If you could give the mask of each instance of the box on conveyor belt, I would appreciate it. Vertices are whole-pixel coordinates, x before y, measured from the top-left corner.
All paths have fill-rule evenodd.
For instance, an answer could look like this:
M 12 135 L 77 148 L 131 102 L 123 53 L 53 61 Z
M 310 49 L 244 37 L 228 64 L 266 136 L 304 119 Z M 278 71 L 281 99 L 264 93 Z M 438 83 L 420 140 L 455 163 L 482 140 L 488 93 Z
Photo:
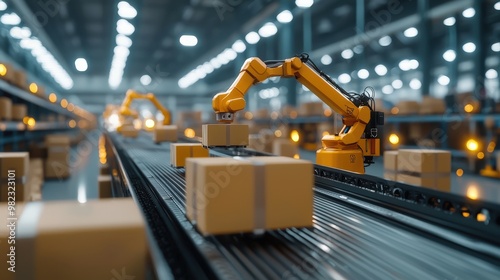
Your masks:
M 323 103 L 321 102 L 305 102 L 307 103 L 302 103 L 299 108 L 299 115 L 304 116 L 315 116 L 322 115 L 324 114 Z
M 273 141 L 273 149 L 272 153 L 276 155 L 288 157 L 294 157 L 294 156 L 299 154 L 298 145 L 290 140 L 288 139 L 277 139 Z
M 424 96 L 420 107 L 420 114 L 444 114 L 446 111 L 446 105 L 444 100 L 432 97 Z
M 202 142 L 203 146 L 207 147 L 224 146 L 248 146 L 248 140 L 249 130 L 247 125 L 231 124 L 207 124 L 202 126 Z
M 14 104 L 12 105 L 12 109 L 11 116 L 12 120 L 18 121 L 22 121 L 25 116 L 27 116 L 27 106 L 24 104 Z
M 249 143 L 247 147 L 247 148 L 255 150 L 261 152 L 272 153 L 272 144 L 275 138 L 271 138 L 271 135 L 267 133 L 261 133 L 263 134 L 258 133 L 260 134 L 250 134 L 249 137 Z
M 209 157 L 209 150 L 203 147 L 202 143 L 181 143 L 175 144 L 170 144 L 171 165 L 178 168 L 185 167 L 187 157 L 188 158 L 202 158 Z
M 283 157 L 252 157 L 240 158 L 191 158 L 186 161 L 186 215 L 194 223 L 203 235 L 218 234 L 227 234 L 260 230 L 269 230 L 293 227 L 312 227 L 313 201 L 313 166 L 311 162 Z
M 10 63 L 2 62 L 0 62 L 0 79 L 4 80 L 8 82 L 13 83 L 15 82 L 15 71 Z
M 398 151 L 385 151 L 383 155 L 384 169 L 384 178 L 390 180 L 394 181 L 396 180 L 397 168 L 397 161 Z
M 45 178 L 50 179 L 64 179 L 69 177 L 70 175 L 70 168 L 69 163 L 70 162 L 61 160 L 53 159 L 48 158 L 45 162 L 44 165 Z
M 122 127 L 121 131 L 120 132 L 124 137 L 131 138 L 137 138 L 139 134 L 139 130 L 136 129 L 132 127 Z
M 98 190 L 99 198 L 111 198 L 112 196 L 112 189 L 111 184 L 112 180 L 111 175 L 99 175 L 98 178 Z
M 132 199 L 112 199 L 94 200 L 83 203 L 75 201 L 45 202 L 26 203 L 21 211 L 17 208 L 18 222 L 16 232 L 16 279 L 108 279 L 117 278 L 121 275 L 127 275 L 128 279 L 146 279 L 146 265 L 148 252 L 144 222 L 141 213 Z M 6 238 L 8 228 L 4 226 L 2 230 L 2 239 Z M 1 246 L 1 250 L 5 250 L 6 246 Z M 2 259 L 7 255 L 2 252 Z M 0 206 L 7 208 L 6 204 Z M 5 273 L 3 268 L 0 273 Z M 5 211 L 0 211 L 4 215 Z
M 12 101 L 10 98 L 6 97 L 0 97 L 0 121 L 10 121 L 12 118 Z
M 18 87 L 22 89 L 26 89 L 27 87 L 27 76 L 25 71 L 23 70 L 17 70 L 15 71 L 14 72 L 14 79 L 13 83 Z
M 15 193 L 15 201 L 27 201 L 29 197 L 29 191 L 27 188 L 27 183 L 29 171 L 29 153 L 25 152 L 0 152 L 0 202 L 7 202 L 12 195 L 11 192 Z
M 418 102 L 414 101 L 400 101 L 394 106 L 399 109 L 397 110 L 398 114 L 402 115 L 417 114 L 420 112 L 420 105 Z
M 45 145 L 49 148 L 58 146 L 61 147 L 61 146 L 65 147 L 69 147 L 71 141 L 69 136 L 68 135 L 60 134 L 50 134 L 52 135 L 47 135 L 45 138 Z
M 156 126 L 153 131 L 153 141 L 157 143 L 162 142 L 173 142 L 177 141 L 178 137 L 178 127 L 175 125 L 163 125 L 161 126 Z
M 451 173 L 451 155 L 450 151 L 439 150 L 417 149 L 402 149 L 398 151 L 397 162 L 397 171 L 405 171 L 419 173 Z
M 425 187 L 447 192 L 449 192 L 451 188 L 451 179 L 450 174 L 440 173 L 426 173 L 415 175 L 399 173 L 397 175 L 397 181 L 408 184 L 412 185 Z
M 0 227 L 0 279 L 5 280 L 15 280 L 20 278 L 16 278 L 17 273 L 14 273 L 8 270 L 10 266 L 9 262 L 11 257 L 7 254 L 11 254 L 10 247 L 11 245 L 7 246 L 11 232 L 10 227 L 6 226 L 6 223 L 4 222 L 5 225 Z M 19 218 L 23 212 L 25 204 L 20 202 L 19 201 L 16 205 L 9 208 L 8 203 L 0 203 L 0 220 L 4 221 L 8 221 L 8 218 Z M 15 251 L 17 261 L 19 258 L 18 251 Z M 13 212 L 13 216 L 9 215 Z

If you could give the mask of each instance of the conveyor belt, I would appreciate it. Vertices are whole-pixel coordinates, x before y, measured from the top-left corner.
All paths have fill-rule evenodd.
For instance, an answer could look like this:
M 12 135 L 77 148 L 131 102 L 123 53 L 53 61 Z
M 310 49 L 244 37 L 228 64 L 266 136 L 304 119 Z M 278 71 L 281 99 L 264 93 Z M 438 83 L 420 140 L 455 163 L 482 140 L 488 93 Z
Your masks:
M 314 202 L 314 229 L 291 229 L 268 232 L 262 235 L 244 234 L 202 237 L 185 218 L 185 191 L 184 170 L 170 167 L 169 144 L 154 145 L 145 135 L 137 139 L 125 139 L 114 133 L 111 138 L 128 174 L 131 178 L 133 192 L 136 192 L 160 248 L 163 252 L 176 278 L 269 279 L 478 279 L 497 279 L 500 274 L 499 248 L 490 244 L 482 244 L 484 254 L 419 229 L 417 224 L 423 222 L 404 216 L 406 223 L 385 217 L 401 214 L 359 201 L 319 185 L 316 186 Z M 415 222 L 415 227 L 408 225 Z

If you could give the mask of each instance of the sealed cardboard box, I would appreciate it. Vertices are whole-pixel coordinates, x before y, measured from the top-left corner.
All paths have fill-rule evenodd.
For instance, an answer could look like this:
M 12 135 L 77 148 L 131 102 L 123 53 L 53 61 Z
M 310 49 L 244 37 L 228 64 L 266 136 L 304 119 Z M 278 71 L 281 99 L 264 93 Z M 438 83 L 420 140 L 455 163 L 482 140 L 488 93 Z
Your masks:
M 267 142 L 265 137 L 264 137 L 260 134 L 250 134 L 249 137 L 249 143 L 247 147 L 247 148 L 262 152 L 266 152 L 271 153 L 272 151 L 272 142 Z
M 153 141 L 157 143 L 162 142 L 173 142 L 177 141 L 178 137 L 178 129 L 176 125 L 167 125 L 163 126 L 156 126 L 153 132 Z
M 68 135 L 60 134 L 53 134 L 51 135 L 47 135 L 45 139 L 45 144 L 47 147 L 58 146 L 70 146 L 71 139 L 70 138 Z
M 18 70 L 14 71 L 14 81 L 13 83 L 22 89 L 26 89 L 27 87 L 27 77 L 26 73 L 22 70 Z
M 112 180 L 111 175 L 99 175 L 98 178 L 98 188 L 99 198 L 111 198 L 112 196 L 112 188 L 111 184 Z
M 277 139 L 273 141 L 273 151 L 272 153 L 276 155 L 288 157 L 293 157 L 299 153 L 298 147 L 297 144 L 288 139 Z
M 12 102 L 10 98 L 4 97 L 0 97 L 0 121 L 10 121 L 12 117 Z
M 397 181 L 397 172 L 395 171 L 390 170 L 388 171 L 384 171 L 384 179 L 386 179 L 392 181 Z
M 209 153 L 208 149 L 204 148 L 201 143 L 182 143 L 176 144 L 172 143 L 170 146 L 171 164 L 172 166 L 180 168 L 185 166 L 187 158 L 198 158 L 209 157 Z
M 415 174 L 413 175 L 409 174 L 405 174 L 397 173 L 397 181 L 408 184 L 412 185 L 419 186 L 436 189 L 442 191 L 449 192 L 451 187 L 451 179 L 449 173 L 437 173 Z
M 12 107 L 12 111 L 11 116 L 12 120 L 18 121 L 22 121 L 25 116 L 27 116 L 27 106 L 24 104 L 13 104 Z
M 402 171 L 418 173 L 451 173 L 451 154 L 449 151 L 439 150 L 410 149 L 403 149 L 398 152 L 397 161 L 398 161 L 397 166 L 398 171 Z
M 442 114 L 446 112 L 446 105 L 444 100 L 432 97 L 425 96 L 424 98 L 423 96 L 422 102 L 420 108 L 420 114 Z
M 14 239 L 8 239 L 11 235 L 15 236 L 17 234 L 8 226 L 4 225 L 0 227 L 0 279 L 5 280 L 14 280 L 20 278 L 16 278 L 17 273 L 14 273 L 8 270 L 10 266 L 9 262 L 11 257 L 7 255 L 12 253 L 10 250 L 10 246 L 7 246 L 8 242 Z M 5 225 L 9 218 L 19 218 L 23 212 L 24 207 L 24 203 L 16 203 L 15 207 L 10 206 L 6 203 L 0 203 L 0 218 Z M 19 254 L 16 250 L 15 254 Z M 18 257 L 15 258 L 18 259 Z
M 322 102 L 305 102 L 307 103 L 302 103 L 299 108 L 299 115 L 306 116 L 311 116 L 324 115 L 323 104 Z
M 70 167 L 67 161 L 66 161 L 47 159 L 45 162 L 44 168 L 45 174 L 45 178 L 52 179 L 64 179 L 69 177 L 70 175 Z
M 414 101 L 399 101 L 395 106 L 397 109 L 398 107 L 398 114 L 403 115 L 414 114 L 418 114 L 420 110 L 420 105 L 418 102 Z
M 139 210 L 131 198 L 124 199 L 111 199 L 95 200 L 84 203 L 73 201 L 38 203 L 30 203 L 26 205 L 19 219 L 16 238 L 17 252 L 16 275 L 17 279 L 108 279 L 117 278 L 121 275 L 137 279 L 146 279 L 145 272 L 145 267 L 147 255 L 147 243 L 143 219 Z
M 48 159 L 61 161 L 68 162 L 70 157 L 70 150 L 69 146 L 52 146 L 48 148 Z
M 135 138 L 138 137 L 139 133 L 139 131 L 135 128 L 123 127 L 120 133 L 125 137 L 131 138 Z
M 10 177 L 15 176 L 16 180 L 20 180 L 24 177 L 28 175 L 29 169 L 29 152 L 0 152 L 0 178 L 4 179 L 9 177 L 9 171 L 14 171 Z
M 269 230 L 293 227 L 312 227 L 313 201 L 313 167 L 311 162 L 283 157 L 249 157 L 247 158 L 188 158 L 186 164 L 186 209 L 188 218 L 195 223 L 197 227 L 204 235 L 215 234 L 226 234 L 259 230 Z
M 383 157 L 384 166 L 384 170 L 396 171 L 397 169 L 397 161 L 398 151 L 385 151 Z
M 231 124 L 233 125 L 225 124 L 208 124 L 202 126 L 202 142 L 203 146 L 207 147 L 224 146 L 248 146 L 248 140 L 249 130 L 247 125 Z

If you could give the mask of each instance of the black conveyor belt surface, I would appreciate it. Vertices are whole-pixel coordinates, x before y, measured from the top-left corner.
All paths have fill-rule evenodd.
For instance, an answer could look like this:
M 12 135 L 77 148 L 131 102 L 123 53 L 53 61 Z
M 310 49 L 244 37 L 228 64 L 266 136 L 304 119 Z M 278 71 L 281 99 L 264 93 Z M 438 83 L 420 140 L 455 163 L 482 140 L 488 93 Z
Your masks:
M 316 192 L 314 200 L 314 229 L 291 229 L 268 232 L 262 235 L 240 234 L 203 238 L 185 218 L 185 190 L 184 169 L 175 169 L 170 166 L 170 155 L 169 144 L 155 145 L 144 135 L 137 139 L 126 139 L 114 133 L 111 137 L 123 160 L 128 160 L 134 164 L 157 194 L 156 198 L 161 199 L 171 215 L 182 225 L 185 234 L 195 245 L 194 253 L 207 261 L 207 266 L 216 277 L 227 279 L 372 279 L 498 279 L 500 272 L 500 264 L 498 259 L 475 254 L 471 251 L 408 226 L 400 224 L 346 203 L 324 192 Z M 132 186 L 136 188 L 143 188 L 148 186 Z

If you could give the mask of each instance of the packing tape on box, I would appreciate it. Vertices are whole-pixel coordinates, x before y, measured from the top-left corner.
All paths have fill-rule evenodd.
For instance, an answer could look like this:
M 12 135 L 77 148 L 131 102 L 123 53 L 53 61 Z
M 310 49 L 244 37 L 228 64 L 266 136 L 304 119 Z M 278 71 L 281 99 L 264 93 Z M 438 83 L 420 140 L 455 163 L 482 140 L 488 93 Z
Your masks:
M 37 229 L 43 209 L 43 202 L 33 202 L 31 203 L 27 203 L 19 220 L 17 230 L 17 240 L 18 238 L 17 248 L 19 253 L 18 258 L 19 262 L 18 269 L 16 273 L 16 279 L 35 279 L 35 260 L 36 256 L 35 252 L 36 248 L 36 243 Z

